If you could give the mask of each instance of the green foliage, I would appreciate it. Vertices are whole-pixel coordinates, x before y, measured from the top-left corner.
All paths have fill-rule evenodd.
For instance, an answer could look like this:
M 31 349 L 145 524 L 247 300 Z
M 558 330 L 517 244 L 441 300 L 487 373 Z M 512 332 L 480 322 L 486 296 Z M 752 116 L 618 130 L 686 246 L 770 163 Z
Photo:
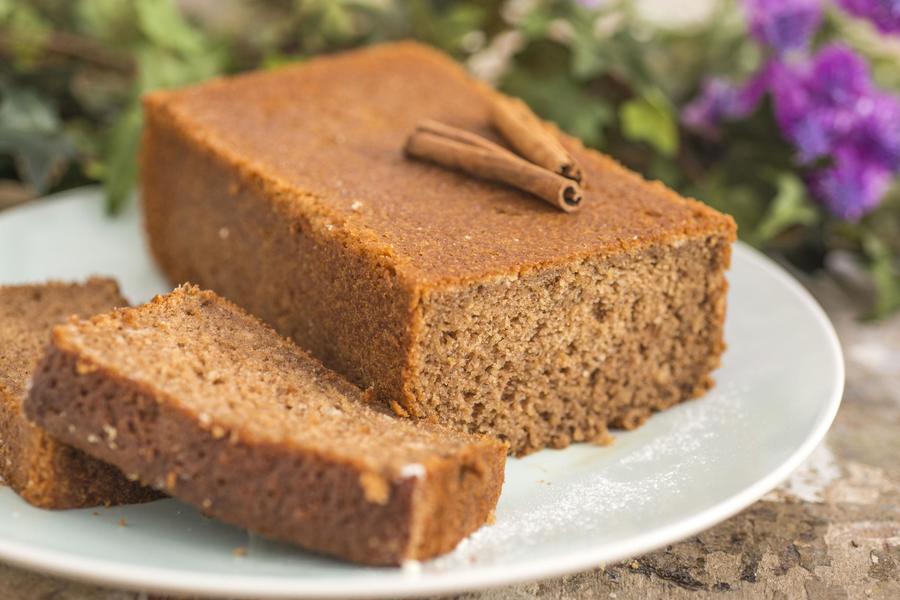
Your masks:
M 146 41 L 154 47 L 175 52 L 183 56 L 188 56 L 204 52 L 206 45 L 206 40 L 201 32 L 189 26 L 184 19 L 173 0 L 135 0 L 136 20 L 139 29 Z
M 819 214 L 812 205 L 807 195 L 805 186 L 794 174 L 784 173 L 778 177 L 776 194 L 770 203 L 765 214 L 755 228 L 752 235 L 753 241 L 756 245 L 761 246 L 793 227 L 798 226 L 811 226 L 817 223 L 819 219 Z
M 641 96 L 630 99 L 621 105 L 619 111 L 622 133 L 625 138 L 632 141 L 642 141 L 648 143 L 664 156 L 671 157 L 676 153 L 678 144 L 678 130 L 677 119 L 674 109 L 665 97 L 657 90 L 651 90 Z
M 4 42 L 12 59 L 12 63 L 25 72 L 30 69 L 40 56 L 43 45 L 50 33 L 51 27 L 47 20 L 32 4 L 11 0 L 4 0 L 0 6 L 0 18 L 3 22 Z
M 864 259 L 867 261 L 875 289 L 875 297 L 869 316 L 873 318 L 880 318 L 900 310 L 900 266 L 897 259 L 900 254 L 900 186 L 895 185 L 894 189 L 889 193 L 880 210 L 870 215 L 849 234 L 859 237 Z
M 886 244 L 880 239 L 872 235 L 866 235 L 863 239 L 863 248 L 870 261 L 870 268 L 876 290 L 875 302 L 871 310 L 870 317 L 879 318 L 892 313 L 900 308 L 900 272 L 896 267 L 895 257 L 889 250 Z
M 406 3 L 407 18 L 412 28 L 420 39 L 454 54 L 460 53 L 463 40 L 468 33 L 481 30 L 488 15 L 486 8 L 490 3 L 459 2 L 447 3 L 442 7 L 436 3 L 425 0 L 414 0 Z
M 537 112 L 590 145 L 601 146 L 603 138 L 603 130 L 612 120 L 611 108 L 606 102 L 588 92 L 564 71 L 559 69 L 559 62 L 568 59 L 566 49 L 557 45 L 547 43 L 534 45 L 522 58 L 521 66 L 516 66 L 507 74 L 502 83 L 503 90 L 524 100 Z
M 13 156 L 19 178 L 38 193 L 47 192 L 54 176 L 60 172 L 73 153 L 73 148 L 67 137 L 61 130 L 61 123 L 55 110 L 48 101 L 31 90 L 8 85 L 0 87 L 2 98 L 0 102 L 0 153 Z
M 678 25 L 645 9 L 649 3 L 615 0 L 596 3 L 596 8 L 571 0 L 223 0 L 192 2 L 173 0 L 0 0 L 0 181 L 35 195 L 96 181 L 105 185 L 109 211 L 116 212 L 128 201 L 135 184 L 141 125 L 140 96 L 152 90 L 182 86 L 223 74 L 276 66 L 327 52 L 394 39 L 415 38 L 441 48 L 476 69 L 478 64 L 494 64 L 491 83 L 525 100 L 537 113 L 629 166 L 733 215 L 746 242 L 780 253 L 803 269 L 818 269 L 832 249 L 852 252 L 869 271 L 875 291 L 871 314 L 879 318 L 900 308 L 900 188 L 861 223 L 841 222 L 830 216 L 809 196 L 789 145 L 780 138 L 769 107 L 738 123 L 727 125 L 716 140 L 697 136 L 679 126 L 679 109 L 696 94 L 703 78 L 712 75 L 741 80 L 764 60 L 758 45 L 748 40 L 745 24 L 734 0 L 719 0 L 706 20 Z M 870 58 L 877 81 L 889 90 L 900 91 L 897 50 L 857 23 L 829 11 L 825 32 L 846 42 Z
M 100 178 L 103 182 L 107 198 L 107 208 L 109 212 L 116 213 L 127 199 L 134 185 L 137 175 L 137 162 L 135 158 L 138 151 L 142 121 L 139 106 L 131 106 L 113 125 L 108 133 L 103 154 L 103 162 L 98 164 Z
M 136 16 L 134 3 L 120 0 L 78 0 L 75 5 L 73 20 L 73 29 L 111 47 L 126 48 L 130 46 L 138 34 L 138 23 Z
M 94 172 L 101 176 L 107 195 L 107 209 L 114 214 L 128 198 L 137 177 L 137 165 L 135 159 L 139 145 L 141 127 L 140 94 L 158 89 L 178 87 L 206 80 L 223 72 L 226 61 L 225 48 L 211 36 L 188 23 L 173 0 L 136 0 L 131 6 L 134 11 L 132 21 L 125 14 L 109 8 L 101 15 L 94 8 L 93 19 L 94 25 L 108 31 L 117 24 L 132 22 L 136 28 L 130 43 L 135 59 L 136 75 L 134 92 L 117 119 L 102 134 L 101 153 Z

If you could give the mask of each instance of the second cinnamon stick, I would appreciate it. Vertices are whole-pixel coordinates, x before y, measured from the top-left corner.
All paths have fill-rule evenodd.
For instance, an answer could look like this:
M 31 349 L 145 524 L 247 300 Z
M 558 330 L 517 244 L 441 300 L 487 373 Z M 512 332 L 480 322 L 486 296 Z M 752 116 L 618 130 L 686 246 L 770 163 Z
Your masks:
M 581 168 L 556 137 L 522 100 L 498 95 L 493 98 L 490 108 L 492 123 L 516 150 L 523 156 L 532 162 L 562 176 L 581 183 L 583 176 Z

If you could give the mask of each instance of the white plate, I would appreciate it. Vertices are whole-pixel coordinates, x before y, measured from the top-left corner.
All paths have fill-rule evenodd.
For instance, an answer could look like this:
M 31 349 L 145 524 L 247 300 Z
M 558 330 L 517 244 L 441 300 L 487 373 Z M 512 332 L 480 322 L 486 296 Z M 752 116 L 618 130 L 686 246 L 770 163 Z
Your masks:
M 657 415 L 637 431 L 618 434 L 614 445 L 604 448 L 581 445 L 510 461 L 494 524 L 480 530 L 451 554 L 413 569 L 365 568 L 313 556 L 287 546 L 269 542 L 201 516 L 195 510 L 172 499 L 125 508 L 47 512 L 28 506 L 6 488 L 0 489 L 0 559 L 34 569 L 117 586 L 165 592 L 264 597 L 389 596 L 450 593 L 558 575 L 633 556 L 689 536 L 729 517 L 766 493 L 797 467 L 823 438 L 838 408 L 843 386 L 843 363 L 837 337 L 822 310 L 795 281 L 765 257 L 738 243 L 734 253 L 726 335 L 730 347 L 716 376 L 719 385 L 704 397 Z M 88 188 L 0 214 L 0 282 L 38 281 L 50 277 L 69 279 L 96 273 L 117 276 L 130 300 L 141 301 L 168 289 L 146 255 L 136 209 L 116 220 L 105 219 L 98 191 Z M 233 553 L 239 546 L 248 549 L 244 558 Z

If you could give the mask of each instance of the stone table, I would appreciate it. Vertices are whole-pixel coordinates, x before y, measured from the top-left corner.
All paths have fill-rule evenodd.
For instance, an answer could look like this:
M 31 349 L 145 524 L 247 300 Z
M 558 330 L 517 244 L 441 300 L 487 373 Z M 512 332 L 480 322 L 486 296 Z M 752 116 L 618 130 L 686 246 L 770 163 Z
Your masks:
M 512 598 L 597 598 L 638 599 L 658 597 L 694 600 L 705 598 L 841 599 L 846 598 L 900 599 L 900 316 L 873 325 L 858 321 L 859 307 L 829 280 L 806 281 L 832 318 L 842 342 L 847 364 L 847 383 L 843 403 L 826 441 L 789 481 L 740 514 L 703 533 L 658 551 L 632 560 L 561 578 L 460 596 L 468 600 L 488 600 Z M 146 594 L 102 589 L 35 574 L 0 564 L 0 599 L 108 600 L 148 598 Z

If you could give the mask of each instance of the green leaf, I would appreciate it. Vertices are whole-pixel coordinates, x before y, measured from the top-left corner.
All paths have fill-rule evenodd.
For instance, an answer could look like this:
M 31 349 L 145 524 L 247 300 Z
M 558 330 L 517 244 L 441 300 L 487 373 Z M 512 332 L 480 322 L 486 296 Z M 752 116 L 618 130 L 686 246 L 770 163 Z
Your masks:
M 874 302 L 869 315 L 872 319 L 884 318 L 900 308 L 900 271 L 895 264 L 896 258 L 892 255 L 888 246 L 881 240 L 869 232 L 864 232 L 862 242 L 863 250 L 869 259 L 869 270 L 872 276 L 875 287 L 875 295 Z
M 752 187 L 733 182 L 729 178 L 729 172 L 718 167 L 707 172 L 703 178 L 686 187 L 683 191 L 689 196 L 694 197 L 708 204 L 717 210 L 731 215 L 737 223 L 739 235 L 747 241 L 753 244 L 753 239 L 748 239 L 748 233 L 755 230 L 763 215 L 764 205 L 762 199 Z
M 527 63 L 521 63 L 507 73 L 501 84 L 503 90 L 513 95 L 521 97 L 539 115 L 558 124 L 561 128 L 584 141 L 588 146 L 600 147 L 603 141 L 603 128 L 613 120 L 613 114 L 607 102 L 602 98 L 591 94 L 565 70 L 558 68 L 558 60 L 566 61 L 569 54 L 566 49 L 554 44 L 533 44 Z
M 444 14 L 439 16 L 435 23 L 435 29 L 438 34 L 438 41 L 441 47 L 449 51 L 457 51 L 465 35 L 479 29 L 485 16 L 485 10 L 479 5 L 458 3 Z
M 544 3 L 535 3 L 533 7 L 527 11 L 519 25 L 521 32 L 529 39 L 535 40 L 544 38 L 552 20 L 553 16 L 548 6 Z
M 38 134 L 46 134 L 58 131 L 61 124 L 52 105 L 33 90 L 7 86 L 3 86 L 0 90 L 3 96 L 3 100 L 0 104 L 0 127 L 9 129 Z
M 598 50 L 596 45 L 581 43 L 581 38 L 576 38 L 571 45 L 573 51 L 572 66 L 572 71 L 574 76 L 580 79 L 585 80 L 595 76 L 603 71 L 606 67 L 606 62 Z
M 13 0 L 0 0 L 0 23 L 5 22 L 11 15 L 14 8 Z
M 340 2 L 332 2 L 324 2 L 320 25 L 326 37 L 330 39 L 338 39 L 342 40 L 351 37 L 354 31 L 351 12 Z
M 678 188 L 682 186 L 684 182 L 684 175 L 682 171 L 676 163 L 658 155 L 654 155 L 651 160 L 646 169 L 646 176 L 651 179 L 659 180 L 668 186 L 674 188 Z
M 138 82 L 138 89 L 143 92 L 164 88 L 178 87 L 202 81 L 221 73 L 222 65 L 217 54 L 208 52 L 197 54 L 189 58 L 184 58 L 163 48 L 147 45 L 137 50 L 137 62 L 139 75 Z
M 4 39 L 4 44 L 13 58 L 13 64 L 18 71 L 31 71 L 38 60 L 42 56 L 44 43 L 51 32 L 51 25 L 40 12 L 37 8 L 26 2 L 14 2 L 2 8 L 2 29 L 0 33 Z
M 11 153 L 14 158 L 17 171 L 21 179 L 32 186 L 37 193 L 43 193 L 48 191 L 69 162 L 73 154 L 73 147 L 64 135 L 38 136 L 12 131 L 0 131 L 0 154 Z
M 75 7 L 75 16 L 78 27 L 84 34 L 96 40 L 121 47 L 131 45 L 137 38 L 138 29 L 134 3 L 120 0 L 79 0 Z
M 647 142 L 663 155 L 670 157 L 676 153 L 678 145 L 678 129 L 674 109 L 668 101 L 660 92 L 652 90 L 640 97 L 629 100 L 620 106 L 619 115 L 623 135 L 629 140 Z
M 161 88 L 178 87 L 208 79 L 221 73 L 225 63 L 223 49 L 188 24 L 179 13 L 177 6 L 172 0 L 139 0 L 136 5 L 139 27 L 148 40 L 137 49 L 138 89 L 143 92 Z
M 135 5 L 137 13 L 138 26 L 148 40 L 159 47 L 177 51 L 187 55 L 204 52 L 204 37 L 199 31 L 192 28 L 183 18 L 174 0 L 136 0 Z
M 136 103 L 123 113 L 109 131 L 107 143 L 104 154 L 104 166 L 103 170 L 107 212 L 111 214 L 116 214 L 124 204 L 134 187 L 137 175 L 137 155 L 139 146 L 142 123 L 142 117 L 140 106 Z
M 486 12 L 483 7 L 472 3 L 449 3 L 445 4 L 419 0 L 402 3 L 409 16 L 412 31 L 415 37 L 452 53 L 460 50 L 461 42 L 466 34 L 481 29 Z
M 44 98 L 32 90 L 2 86 L 3 99 L 0 103 L 0 154 L 7 154 L 13 157 L 20 178 L 34 187 L 39 194 L 50 188 L 56 176 L 60 174 L 75 152 L 73 146 L 63 130 L 62 124 L 53 106 Z
M 755 245 L 762 245 L 786 230 L 797 225 L 813 225 L 818 221 L 819 213 L 810 202 L 803 182 L 796 176 L 785 172 L 777 178 L 777 193 L 769 206 L 767 211 L 753 233 Z
M 572 53 L 571 67 L 572 73 L 578 79 L 587 80 L 596 76 L 607 70 L 609 66 L 609 60 L 602 43 L 594 31 L 594 20 L 589 12 L 582 9 L 577 11 L 571 20 L 572 35 L 567 44 Z

